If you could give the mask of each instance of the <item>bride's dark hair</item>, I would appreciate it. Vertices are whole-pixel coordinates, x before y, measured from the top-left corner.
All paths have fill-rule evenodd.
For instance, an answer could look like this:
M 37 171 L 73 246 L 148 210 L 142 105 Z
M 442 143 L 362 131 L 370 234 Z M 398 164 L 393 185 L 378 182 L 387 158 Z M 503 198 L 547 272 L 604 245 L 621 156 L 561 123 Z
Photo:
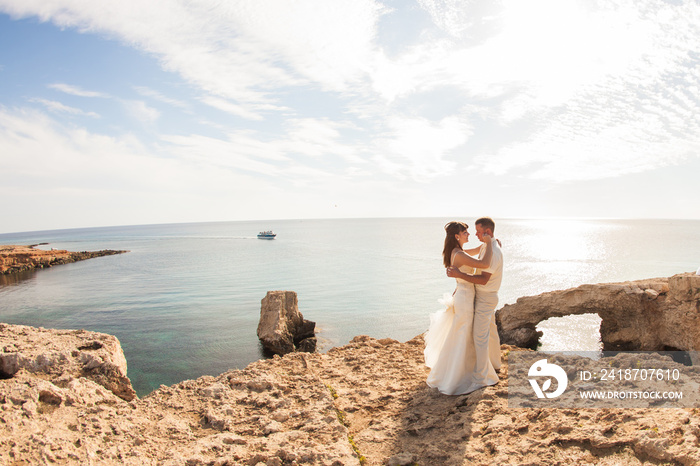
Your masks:
M 456 235 L 468 229 L 466 224 L 454 221 L 446 224 L 445 227 L 446 234 L 443 251 L 443 262 L 446 268 L 451 266 L 451 261 L 452 251 L 456 248 L 460 248 L 459 244 L 455 236 Z

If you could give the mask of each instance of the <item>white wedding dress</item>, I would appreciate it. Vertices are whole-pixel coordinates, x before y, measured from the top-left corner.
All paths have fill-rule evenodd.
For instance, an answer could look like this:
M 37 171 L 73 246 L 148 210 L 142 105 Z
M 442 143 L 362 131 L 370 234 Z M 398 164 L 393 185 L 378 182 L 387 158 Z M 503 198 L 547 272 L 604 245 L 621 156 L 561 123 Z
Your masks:
M 425 346 L 424 355 L 426 364 L 431 370 L 427 379 L 427 384 L 448 395 L 457 395 L 469 393 L 482 387 L 496 384 L 499 378 L 489 361 L 487 367 L 477 372 L 476 367 L 477 359 L 473 336 L 474 303 L 475 293 L 474 285 L 461 279 L 457 279 L 457 287 L 453 296 L 446 297 L 442 302 L 446 307 L 430 315 L 430 328 L 425 336 Z M 460 271 L 468 273 L 473 269 L 461 266 Z M 486 354 L 489 348 L 485 348 Z

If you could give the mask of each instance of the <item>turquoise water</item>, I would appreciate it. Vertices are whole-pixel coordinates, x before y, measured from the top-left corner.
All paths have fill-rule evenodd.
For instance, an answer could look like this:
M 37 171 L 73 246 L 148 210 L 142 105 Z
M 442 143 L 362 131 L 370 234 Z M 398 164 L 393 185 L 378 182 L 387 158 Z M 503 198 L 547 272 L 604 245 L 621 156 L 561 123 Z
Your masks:
M 0 244 L 50 244 L 40 247 L 73 250 L 127 249 L 127 254 L 98 258 L 20 275 L 0 276 L 0 321 L 49 328 L 82 328 L 116 335 L 121 341 L 128 362 L 130 378 L 140 397 L 161 386 L 204 375 L 216 375 L 231 368 L 241 368 L 262 356 L 256 333 L 261 300 L 268 290 L 292 290 L 298 292 L 299 308 L 306 318 L 316 322 L 321 351 L 346 343 L 356 335 L 364 334 L 380 338 L 389 337 L 404 341 L 426 331 L 429 313 L 439 308 L 438 299 L 453 290 L 454 282 L 445 276 L 440 256 L 444 234 L 443 225 L 451 219 L 406 219 L 296 220 L 137 226 L 50 231 L 0 235 Z M 500 304 L 513 303 L 518 297 L 590 283 L 620 281 L 664 276 L 696 270 L 700 264 L 700 221 L 660 220 L 498 220 L 496 235 L 502 241 L 506 264 Z M 575 316 L 542 323 L 544 349 L 591 350 L 599 348 L 598 316 Z M 256 239 L 256 232 L 271 229 L 279 235 L 274 241 Z

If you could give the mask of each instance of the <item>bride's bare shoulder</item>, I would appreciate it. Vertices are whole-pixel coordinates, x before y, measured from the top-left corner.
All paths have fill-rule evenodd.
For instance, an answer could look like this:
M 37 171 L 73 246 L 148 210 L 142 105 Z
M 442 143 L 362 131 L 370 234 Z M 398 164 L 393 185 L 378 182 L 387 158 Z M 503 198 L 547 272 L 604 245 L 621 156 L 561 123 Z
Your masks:
M 464 260 L 468 260 L 468 254 L 464 251 L 458 248 L 454 248 L 452 254 L 452 261 L 451 261 L 453 265 L 457 265 L 455 261 L 463 262 Z

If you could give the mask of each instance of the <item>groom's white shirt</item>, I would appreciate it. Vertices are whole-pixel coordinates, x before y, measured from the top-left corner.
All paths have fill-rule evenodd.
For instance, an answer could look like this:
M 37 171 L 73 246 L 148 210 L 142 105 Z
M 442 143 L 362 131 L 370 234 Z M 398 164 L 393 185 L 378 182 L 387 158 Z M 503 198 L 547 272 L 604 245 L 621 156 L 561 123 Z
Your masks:
M 475 287 L 477 293 L 498 293 L 501 285 L 503 265 L 503 257 L 502 252 L 496 240 L 492 240 L 492 257 L 489 268 L 481 269 L 479 273 L 490 273 L 491 275 L 487 283 L 483 285 L 476 284 Z M 480 248 L 479 259 L 482 259 L 487 245 L 482 244 Z

